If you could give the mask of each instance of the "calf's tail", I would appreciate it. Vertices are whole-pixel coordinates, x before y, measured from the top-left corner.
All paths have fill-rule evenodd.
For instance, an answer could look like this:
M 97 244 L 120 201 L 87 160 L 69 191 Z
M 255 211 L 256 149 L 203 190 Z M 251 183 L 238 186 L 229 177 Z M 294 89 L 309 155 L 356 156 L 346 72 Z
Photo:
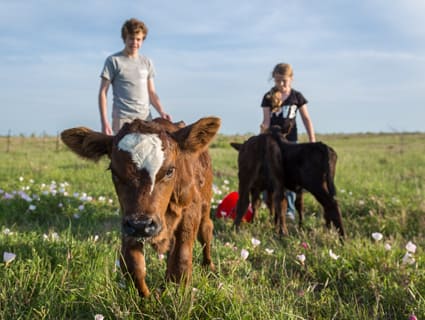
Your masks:
M 334 182 L 335 171 L 336 167 L 337 155 L 335 151 L 330 147 L 324 144 L 322 144 L 324 151 L 325 156 L 326 154 L 325 168 L 326 180 L 329 193 L 332 197 L 336 197 L 336 190 Z

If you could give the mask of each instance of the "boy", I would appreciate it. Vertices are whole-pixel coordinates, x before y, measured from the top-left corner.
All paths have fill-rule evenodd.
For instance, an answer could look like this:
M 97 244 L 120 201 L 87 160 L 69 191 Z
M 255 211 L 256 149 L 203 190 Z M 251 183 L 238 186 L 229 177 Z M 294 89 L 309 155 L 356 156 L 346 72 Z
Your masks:
M 123 50 L 112 55 L 107 58 L 101 74 L 101 81 L 98 99 L 101 120 L 102 132 L 109 135 L 116 134 L 125 122 L 130 122 L 137 117 L 144 120 L 151 120 L 152 116 L 149 106 L 151 103 L 163 119 L 171 120 L 171 117 L 164 110 L 155 89 L 154 80 L 155 73 L 153 64 L 149 58 L 139 54 L 139 51 L 147 35 L 148 31 L 146 25 L 141 21 L 133 18 L 126 21 L 122 27 L 121 34 L 125 46 Z M 113 91 L 112 128 L 108 120 L 107 109 L 107 93 L 111 83 Z

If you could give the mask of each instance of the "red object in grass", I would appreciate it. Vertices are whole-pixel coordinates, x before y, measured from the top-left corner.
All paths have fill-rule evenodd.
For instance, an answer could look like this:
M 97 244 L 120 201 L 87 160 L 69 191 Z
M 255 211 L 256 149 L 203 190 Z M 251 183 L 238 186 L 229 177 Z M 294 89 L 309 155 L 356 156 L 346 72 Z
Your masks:
M 237 202 L 239 197 L 238 192 L 234 191 L 225 196 L 219 205 L 216 212 L 216 217 L 219 218 L 230 218 L 234 220 L 236 216 L 236 208 Z M 253 213 L 251 205 L 250 204 L 242 219 L 242 221 L 251 222 L 253 217 Z

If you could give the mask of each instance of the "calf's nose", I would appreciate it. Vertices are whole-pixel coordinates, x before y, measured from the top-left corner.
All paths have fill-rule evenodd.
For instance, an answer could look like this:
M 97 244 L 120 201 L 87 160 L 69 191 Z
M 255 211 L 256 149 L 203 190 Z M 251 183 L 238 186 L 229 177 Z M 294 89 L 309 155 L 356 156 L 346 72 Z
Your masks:
M 140 237 L 144 238 L 153 236 L 159 233 L 161 229 L 160 224 L 153 219 L 149 217 L 143 217 L 136 219 L 130 219 L 126 220 L 123 224 L 123 231 L 126 235 L 136 237 Z

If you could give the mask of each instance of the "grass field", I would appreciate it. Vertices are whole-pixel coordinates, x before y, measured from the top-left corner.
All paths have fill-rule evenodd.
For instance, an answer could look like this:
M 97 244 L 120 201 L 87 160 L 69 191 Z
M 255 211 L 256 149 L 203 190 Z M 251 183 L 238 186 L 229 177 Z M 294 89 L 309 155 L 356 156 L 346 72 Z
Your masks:
M 335 231 L 325 229 L 320 207 L 310 195 L 306 195 L 306 217 L 304 229 L 299 230 L 295 222 L 289 221 L 290 236 L 281 239 L 275 234 L 268 212 L 263 208 L 254 224 L 244 224 L 240 233 L 232 231 L 232 221 L 215 218 L 215 209 L 211 212 L 215 226 L 213 248 L 213 256 L 217 269 L 215 274 L 200 268 L 201 250 L 199 244 L 195 247 L 193 280 L 191 286 L 187 288 L 164 282 L 165 262 L 151 249 L 147 247 L 148 284 L 153 293 L 149 299 L 140 299 L 132 285 L 124 281 L 116 263 L 120 242 L 120 219 L 117 202 L 105 159 L 96 164 L 79 159 L 68 151 L 55 137 L 0 137 L 0 253 L 3 259 L 0 265 L 0 319 L 408 319 L 414 315 L 419 319 L 425 319 L 425 134 L 360 134 L 356 135 L 319 135 L 318 139 L 331 145 L 338 153 L 336 183 L 347 236 L 345 244 L 341 244 Z M 229 145 L 229 141 L 244 141 L 244 136 L 217 136 L 211 147 L 215 177 L 214 209 L 226 193 L 237 190 L 237 154 Z

